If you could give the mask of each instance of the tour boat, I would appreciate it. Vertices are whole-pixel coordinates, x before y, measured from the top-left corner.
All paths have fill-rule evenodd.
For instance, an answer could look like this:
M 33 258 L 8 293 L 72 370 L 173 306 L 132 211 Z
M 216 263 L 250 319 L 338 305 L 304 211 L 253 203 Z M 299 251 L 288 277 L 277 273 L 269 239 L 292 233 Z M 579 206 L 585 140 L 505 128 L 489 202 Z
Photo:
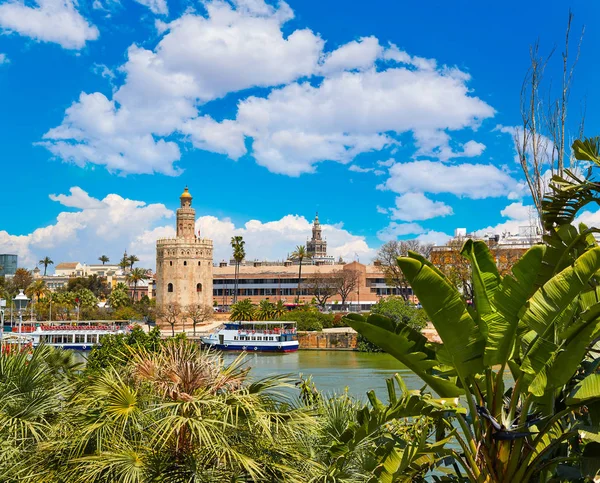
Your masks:
M 101 345 L 101 340 L 103 336 L 111 334 L 120 334 L 130 332 L 129 326 L 120 326 L 116 324 L 104 325 L 96 325 L 81 323 L 77 323 L 80 325 L 70 325 L 65 323 L 64 325 L 41 325 L 34 328 L 27 327 L 28 330 L 24 330 L 20 333 L 16 331 L 17 327 L 13 328 L 14 333 L 9 333 L 3 337 L 5 343 L 17 343 L 24 342 L 29 343 L 34 347 L 43 343 L 48 346 L 59 347 L 72 350 L 83 351 L 91 350 L 93 347 Z
M 216 331 L 208 336 L 201 339 L 204 344 L 225 351 L 290 352 L 298 350 L 299 344 L 297 338 L 296 322 L 283 321 L 273 322 L 251 322 L 241 321 L 239 322 L 228 322 Z

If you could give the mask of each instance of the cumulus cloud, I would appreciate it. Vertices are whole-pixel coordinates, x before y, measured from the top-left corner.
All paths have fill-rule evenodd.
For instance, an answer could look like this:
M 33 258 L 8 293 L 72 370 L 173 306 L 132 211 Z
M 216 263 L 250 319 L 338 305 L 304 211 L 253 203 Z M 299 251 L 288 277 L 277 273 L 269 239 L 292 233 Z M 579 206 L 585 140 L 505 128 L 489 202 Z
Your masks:
M 168 8 L 166 0 L 134 0 L 137 2 L 149 8 L 154 14 L 161 15 L 168 15 Z
M 508 219 L 496 225 L 483 228 L 476 231 L 476 233 L 481 235 L 488 234 L 518 234 L 521 227 L 526 227 L 535 226 L 537 222 L 537 214 L 534 205 L 525 205 L 521 202 L 516 202 L 508 205 L 500 212 L 501 216 Z
M 9 58 L 4 53 L 0 53 L 0 65 L 6 64 L 11 62 L 10 61 Z
M 391 222 L 389 225 L 377 232 L 377 238 L 382 241 L 385 242 L 398 239 L 400 237 L 404 237 L 407 235 L 419 235 L 427 231 L 422 226 L 416 223 L 403 223 Z
M 284 1 L 275 7 L 260 0 L 237 0 L 231 4 L 217 0 L 205 4 L 207 14 L 186 13 L 177 20 L 157 25 L 162 39 L 153 51 L 134 45 L 129 48 L 126 63 L 120 68 L 126 78 L 110 98 L 100 93 L 84 93 L 66 112 L 62 124 L 46 133 L 43 144 L 58 157 L 77 164 L 94 163 L 120 173 L 160 173 L 174 175 L 179 174 L 180 143 L 188 141 L 196 148 L 224 154 L 235 160 L 250 153 L 259 164 L 273 172 L 293 176 L 314 172 L 319 162 L 332 161 L 348 164 L 359 154 L 398 144 L 396 135 L 411 131 L 423 141 L 428 135 L 427 149 L 445 159 L 457 156 L 475 156 L 484 146 L 472 140 L 447 155 L 449 132 L 477 128 L 481 121 L 494 115 L 494 109 L 473 94 L 468 86 L 469 76 L 460 70 L 437 65 L 435 60 L 412 56 L 392 45 L 383 48 L 378 39 L 372 36 L 348 42 L 327 53 L 323 38 L 306 28 L 283 32 L 284 25 L 294 14 Z M 241 97 L 236 115 L 232 119 L 216 120 L 202 113 L 202 104 L 253 87 L 270 88 L 264 96 Z M 442 143 L 436 147 L 436 136 Z
M 67 206 L 79 209 L 74 212 L 61 212 L 54 223 L 37 229 L 29 234 L 21 236 L 12 235 L 5 231 L 0 231 L 0 252 L 17 253 L 19 257 L 19 266 L 33 268 L 42 256 L 49 255 L 57 263 L 64 261 L 77 261 L 97 264 L 97 257 L 105 253 L 115 262 L 125 250 L 138 254 L 137 246 L 133 242 L 146 230 L 150 230 L 157 224 L 173 217 L 173 212 L 161 204 L 147 204 L 142 201 L 128 199 L 116 194 L 109 194 L 101 200 L 95 199 L 79 188 L 73 187 L 70 195 L 54 195 L 50 197 Z M 154 266 L 155 253 L 145 255 L 140 253 L 140 266 Z
M 97 40 L 100 32 L 84 18 L 77 9 L 77 3 L 73 0 L 37 0 L 27 3 L 18 0 L 4 3 L 0 5 L 0 27 L 6 31 L 19 33 L 21 35 L 32 38 L 38 41 L 56 43 L 67 49 L 77 50 L 83 48 L 88 40 Z
M 78 187 L 72 187 L 70 190 L 70 195 L 61 194 L 57 195 L 52 194 L 48 195 L 51 200 L 56 201 L 67 207 L 71 207 L 81 209 L 99 209 L 106 206 L 99 200 L 90 196 L 87 192 Z
M 212 238 L 215 247 L 214 258 L 215 262 L 230 259 L 231 253 L 229 244 L 232 236 L 243 236 L 248 260 L 284 260 L 294 249 L 298 245 L 305 244 L 307 239 L 311 234 L 312 222 L 302 216 L 294 215 L 287 215 L 278 220 L 265 222 L 251 220 L 238 227 L 228 218 L 221 219 L 211 216 L 200 217 L 197 221 L 196 227 L 203 237 Z M 352 259 L 356 254 L 366 261 L 374 257 L 375 251 L 369 247 L 364 237 L 353 235 L 338 224 L 322 224 L 322 233 L 328 244 L 328 254 L 337 257 L 341 257 L 347 260 Z
M 96 199 L 80 188 L 72 187 L 69 194 L 50 195 L 52 199 L 78 211 L 61 212 L 54 223 L 37 229 L 30 234 L 19 236 L 0 230 L 0 253 L 18 253 L 20 266 L 33 268 L 39 259 L 47 255 L 57 263 L 64 261 L 79 261 L 83 263 L 96 263 L 99 256 L 106 253 L 113 262 L 117 261 L 125 250 L 138 256 L 142 267 L 155 268 L 155 245 L 157 239 L 175 236 L 174 212 L 161 204 L 147 204 L 143 201 L 127 199 L 117 194 L 109 194 L 101 200 Z M 214 239 L 214 262 L 230 258 L 230 238 L 239 234 L 244 237 L 248 259 L 283 260 L 297 245 L 304 244 L 311 234 L 312 222 L 299 215 L 287 215 L 278 220 L 270 221 L 250 220 L 238 226 L 228 218 L 219 219 L 213 216 L 204 216 L 197 219 L 196 226 L 202 237 Z M 375 251 L 367 244 L 365 237 L 354 235 L 345 229 L 342 224 L 325 224 L 321 226 L 328 245 L 328 254 L 350 260 L 357 254 L 365 262 L 373 258 Z
M 406 193 L 401 196 L 397 197 L 395 202 L 396 206 L 390 209 L 391 217 L 394 220 L 409 221 L 425 220 L 437 217 L 444 217 L 453 213 L 452 208 L 444 203 L 431 200 L 422 193 Z
M 431 230 L 417 236 L 416 240 L 426 244 L 432 244 L 436 246 L 443 246 L 453 237 L 445 233 L 433 230 Z
M 453 165 L 448 165 L 441 162 L 427 161 L 414 161 L 412 162 L 394 164 L 389 170 L 390 178 L 380 187 L 399 193 L 449 193 L 474 199 L 507 196 L 523 192 L 523 185 L 502 170 L 491 164 L 480 164 L 468 163 Z

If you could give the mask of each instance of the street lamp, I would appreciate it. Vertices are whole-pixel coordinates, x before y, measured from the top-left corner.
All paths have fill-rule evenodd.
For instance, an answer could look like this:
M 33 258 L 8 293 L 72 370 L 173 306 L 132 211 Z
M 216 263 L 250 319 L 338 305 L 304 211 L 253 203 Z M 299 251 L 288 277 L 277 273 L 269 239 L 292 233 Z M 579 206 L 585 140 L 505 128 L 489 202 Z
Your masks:
M 13 300 L 15 304 L 15 308 L 17 309 L 19 317 L 19 347 L 21 346 L 22 340 L 22 320 L 23 311 L 26 310 L 28 304 L 30 299 L 23 293 L 23 289 L 19 289 L 19 294 L 15 296 Z

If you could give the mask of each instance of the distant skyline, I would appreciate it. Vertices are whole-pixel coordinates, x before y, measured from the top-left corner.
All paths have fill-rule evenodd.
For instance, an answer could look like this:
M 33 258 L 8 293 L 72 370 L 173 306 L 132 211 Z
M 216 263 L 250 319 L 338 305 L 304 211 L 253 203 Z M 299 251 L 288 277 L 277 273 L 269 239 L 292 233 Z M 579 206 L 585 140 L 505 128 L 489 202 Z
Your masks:
M 501 2 L 379 2 L 231 0 L 196 1 L 166 0 L 40 0 L 29 2 L 0 1 L 0 86 L 2 127 L 0 131 L 2 176 L 0 253 L 18 253 L 20 265 L 30 267 L 46 255 L 58 261 L 96 262 L 102 253 L 117 261 L 124 251 L 138 255 L 141 266 L 153 268 L 155 239 L 174 234 L 174 215 L 183 186 L 189 185 L 198 217 L 197 230 L 215 241 L 215 261 L 230 258 L 230 236 L 243 235 L 249 259 L 281 259 L 310 236 L 313 217 L 318 210 L 330 255 L 369 261 L 383 242 L 404 237 L 442 243 L 460 226 L 470 231 L 514 231 L 531 219 L 531 200 L 515 157 L 512 134 L 520 122 L 519 91 L 529 65 L 529 46 L 539 38 L 541 53 L 557 48 L 546 69 L 546 87 L 558 85 L 569 5 L 561 1 Z M 584 23 L 586 30 L 570 100 L 570 129 L 576 134 L 584 104 L 587 112 L 585 135 L 600 135 L 596 116 L 600 103 L 595 87 L 600 32 L 593 21 L 600 13 L 597 2 L 572 2 L 574 44 Z M 598 223 L 600 212 L 582 214 L 587 223 Z

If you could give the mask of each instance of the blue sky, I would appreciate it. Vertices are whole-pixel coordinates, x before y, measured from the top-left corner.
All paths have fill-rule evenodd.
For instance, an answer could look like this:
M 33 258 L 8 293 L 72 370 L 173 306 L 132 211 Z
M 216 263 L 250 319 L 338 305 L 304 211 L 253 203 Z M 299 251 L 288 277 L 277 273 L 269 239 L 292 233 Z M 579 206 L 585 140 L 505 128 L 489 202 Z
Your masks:
M 28 2 L 0 2 L 0 101 L 3 222 L 0 228 L 0 252 L 20 253 L 22 265 L 31 267 L 41 256 L 92 263 L 103 252 L 115 259 L 125 249 L 140 254 L 145 266 L 153 266 L 155 238 L 172 235 L 173 215 L 182 187 L 189 184 L 198 216 L 198 230 L 216 240 L 216 259 L 228 256 L 227 240 L 234 234 L 246 236 L 249 258 L 282 258 L 308 235 L 313 214 L 318 209 L 333 255 L 369 260 L 382 242 L 400 237 L 442 242 L 454 229 L 511 231 L 527 220 L 530 202 L 517 165 L 510 129 L 519 124 L 519 90 L 528 65 L 528 46 L 539 37 L 543 52 L 558 48 L 546 71 L 547 86 L 559 83 L 561 52 L 569 5 L 560 1 L 503 2 L 293 1 L 277 4 L 254 0 L 195 2 L 172 0 L 98 0 L 92 1 L 41 0 Z M 600 100 L 595 85 L 600 34 L 591 21 L 600 14 L 598 3 L 574 1 L 573 38 L 588 23 L 571 96 L 570 127 L 576 132 L 582 98 L 587 104 L 586 135 L 598 134 L 596 113 Z M 28 216 L 11 216 L 16 210 Z

